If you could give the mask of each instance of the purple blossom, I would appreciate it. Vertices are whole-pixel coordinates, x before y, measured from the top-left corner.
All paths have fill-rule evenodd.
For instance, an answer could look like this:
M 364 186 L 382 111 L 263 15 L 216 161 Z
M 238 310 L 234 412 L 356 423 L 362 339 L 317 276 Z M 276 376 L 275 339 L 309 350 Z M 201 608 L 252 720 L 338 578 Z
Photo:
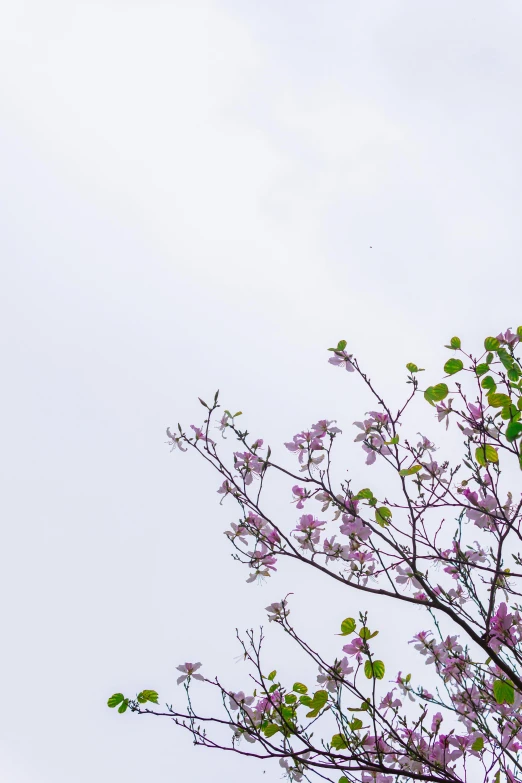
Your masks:
M 195 663 L 186 662 L 185 664 L 179 665 L 175 668 L 184 674 L 176 679 L 178 685 L 190 678 L 193 678 L 199 680 L 204 680 L 204 677 L 200 674 L 194 673 L 203 665 L 199 662 Z
M 342 367 L 344 366 L 348 372 L 353 372 L 355 368 L 352 363 L 352 355 L 347 353 L 346 351 L 337 351 L 335 355 L 328 360 L 332 365 Z

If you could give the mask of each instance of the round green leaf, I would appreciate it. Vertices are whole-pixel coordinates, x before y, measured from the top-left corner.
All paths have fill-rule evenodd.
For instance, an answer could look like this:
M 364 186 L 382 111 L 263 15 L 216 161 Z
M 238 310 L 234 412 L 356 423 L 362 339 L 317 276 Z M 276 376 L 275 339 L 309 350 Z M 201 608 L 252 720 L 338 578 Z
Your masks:
M 509 704 L 514 704 L 514 686 L 508 681 L 499 679 L 494 682 L 493 689 L 494 697 L 498 704 L 508 703 Z
M 346 636 L 354 632 L 356 625 L 356 621 L 352 618 L 346 618 L 341 624 L 341 636 Z
M 434 403 L 442 400 L 448 395 L 449 391 L 447 385 L 444 383 L 440 383 L 436 385 L 428 387 L 424 393 L 425 399 L 433 405 Z
M 498 339 L 494 337 L 487 337 L 484 342 L 484 346 L 487 351 L 495 351 L 500 347 L 500 343 Z
M 313 705 L 314 709 L 320 709 L 327 703 L 328 699 L 328 692 L 325 690 L 319 690 L 314 694 L 313 699 Z
M 480 377 L 482 375 L 483 375 L 489 371 L 489 365 L 486 363 L 482 363 L 476 366 L 475 370 L 476 374 Z
M 380 660 L 373 661 L 373 669 L 374 677 L 379 680 L 383 679 L 385 672 L 385 667 L 384 663 Z
M 422 465 L 416 465 L 407 469 L 403 469 L 399 471 L 399 475 L 404 477 L 405 476 L 413 475 L 414 474 L 418 472 L 422 469 Z
M 501 408 L 507 405 L 510 405 L 511 401 L 508 395 L 500 393 L 492 393 L 488 395 L 488 402 L 491 407 L 497 408 Z
M 487 389 L 490 394 L 496 391 L 496 384 L 492 376 L 488 375 L 481 381 L 481 384 L 482 388 Z
M 478 752 L 482 750 L 484 746 L 484 741 L 483 737 L 480 736 L 474 741 L 471 747 L 473 751 L 478 751 Z
M 498 463 L 498 453 L 494 447 L 488 444 L 489 445 L 478 447 L 475 452 L 475 458 L 479 465 L 485 467 L 486 463 Z
M 406 364 L 406 368 L 412 373 L 415 373 L 419 371 L 419 369 L 417 365 L 411 362 Z
M 295 682 L 293 686 L 293 691 L 300 694 L 306 694 L 308 690 L 307 686 L 299 682 Z
M 113 694 L 108 700 L 107 703 L 108 707 L 113 708 L 114 708 L 124 701 L 124 695 L 120 693 L 115 693 L 117 694 Z
M 508 441 L 512 442 L 518 438 L 522 433 L 522 424 L 519 422 L 511 421 L 506 430 L 505 434 Z
M 336 750 L 340 750 L 348 747 L 347 743 L 344 737 L 340 734 L 337 734 L 332 737 L 331 743 L 332 747 Z
M 448 375 L 452 375 L 457 373 L 463 369 L 463 362 L 459 359 L 455 358 L 451 358 L 446 362 L 444 366 L 444 370 Z
M 385 666 L 383 662 L 379 660 L 371 662 L 370 660 L 366 660 L 364 667 L 364 671 L 367 678 L 370 679 L 374 678 L 377 679 L 383 679 L 385 672 Z
M 382 527 L 386 526 L 389 522 L 389 518 L 393 515 L 389 508 L 383 506 L 376 509 L 375 514 L 376 522 Z
M 455 349 L 456 350 L 461 348 L 461 341 L 459 337 L 455 336 L 451 338 L 450 343 L 451 348 Z
M 276 724 L 268 724 L 263 730 L 263 732 L 266 737 L 270 737 L 281 730 L 280 726 Z

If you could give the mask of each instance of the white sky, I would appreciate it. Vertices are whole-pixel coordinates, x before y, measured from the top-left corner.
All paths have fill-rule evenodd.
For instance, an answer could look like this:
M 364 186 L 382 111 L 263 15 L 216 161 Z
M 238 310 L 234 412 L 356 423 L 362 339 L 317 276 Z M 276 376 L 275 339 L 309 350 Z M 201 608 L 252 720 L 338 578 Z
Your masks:
M 0 209 L 3 394 L 2 588 L 4 640 L 0 652 L 3 706 L 0 718 L 0 778 L 11 783 L 231 781 L 279 780 L 280 769 L 200 750 L 170 724 L 116 715 L 104 706 L 111 692 L 156 688 L 167 701 L 177 697 L 174 666 L 185 660 L 204 660 L 205 670 L 240 685 L 233 629 L 263 622 L 263 607 L 293 588 L 296 617 L 316 635 L 335 631 L 338 620 L 360 608 L 345 590 L 308 582 L 306 573 L 283 574 L 262 588 L 245 585 L 246 571 L 232 563 L 223 531 L 236 515 L 216 506 L 217 480 L 187 455 L 168 454 L 163 428 L 178 421 L 200 423 L 202 409 L 194 399 L 221 388 L 225 406 L 243 410 L 249 430 L 276 445 L 319 418 L 336 416 L 347 431 L 369 404 L 353 381 L 326 365 L 326 347 L 344 337 L 391 396 L 408 360 L 436 370 L 447 356 L 442 346 L 453 333 L 470 343 L 521 321 L 520 267 L 522 6 L 517 2 L 382 2 L 217 0 L 213 1 L 3 0 L 0 4 Z M 273 641 L 274 664 L 286 648 Z

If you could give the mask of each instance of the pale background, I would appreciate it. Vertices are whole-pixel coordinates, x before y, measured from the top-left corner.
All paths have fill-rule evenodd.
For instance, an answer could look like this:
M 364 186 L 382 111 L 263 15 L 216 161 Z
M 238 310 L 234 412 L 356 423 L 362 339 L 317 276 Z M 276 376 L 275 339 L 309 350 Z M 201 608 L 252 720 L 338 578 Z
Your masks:
M 237 512 L 216 505 L 217 479 L 188 455 L 169 454 L 164 433 L 166 424 L 201 422 L 196 394 L 209 397 L 219 385 L 227 406 L 243 409 L 249 430 L 277 445 L 322 416 L 337 417 L 352 439 L 351 424 L 369 405 L 352 377 L 327 366 L 325 348 L 344 337 L 392 397 L 407 360 L 438 369 L 448 354 L 442 346 L 453 333 L 470 342 L 521 322 L 520 283 L 522 8 L 519 2 L 273 1 L 4 0 L 0 4 L 0 191 L 2 390 L 2 600 L 0 778 L 11 783 L 142 781 L 278 780 L 280 768 L 198 749 L 170 723 L 118 715 L 104 706 L 111 692 L 155 688 L 169 701 L 176 699 L 175 664 L 197 658 L 232 686 L 242 684 L 233 629 L 263 622 L 263 607 L 293 588 L 296 621 L 315 638 L 334 633 L 338 620 L 361 607 L 342 589 L 310 582 L 305 572 L 286 572 L 262 587 L 245 585 L 246 571 L 232 562 L 223 531 Z M 272 664 L 286 657 L 290 677 L 298 668 L 271 627 Z M 381 634 L 391 629 L 397 642 L 398 619 L 379 604 Z M 413 659 L 405 641 L 389 666 Z M 439 437 L 442 432 L 428 414 L 425 428 Z

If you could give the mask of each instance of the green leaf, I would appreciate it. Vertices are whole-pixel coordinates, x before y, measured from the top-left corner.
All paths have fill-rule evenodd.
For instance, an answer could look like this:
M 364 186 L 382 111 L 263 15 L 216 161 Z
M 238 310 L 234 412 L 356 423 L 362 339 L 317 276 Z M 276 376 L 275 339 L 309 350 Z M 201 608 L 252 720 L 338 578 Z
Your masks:
M 297 697 L 293 694 L 286 694 L 284 697 L 285 703 L 289 704 L 293 704 L 297 701 Z
M 342 340 L 338 342 L 337 349 L 335 350 L 340 351 L 344 351 L 347 345 L 347 341 L 346 340 Z
M 456 350 L 461 348 L 461 341 L 459 337 L 453 336 L 450 341 L 450 346 L 451 348 Z
M 124 700 L 121 704 L 118 709 L 118 713 L 123 714 L 127 710 L 129 701 L 128 699 L 124 699 Z
M 517 382 L 519 377 L 520 377 L 520 372 L 518 368 L 514 365 L 509 369 L 508 370 L 507 375 L 509 380 L 513 382 Z
M 412 373 L 415 373 L 419 371 L 419 369 L 417 365 L 411 362 L 406 364 L 406 368 Z
M 276 669 L 275 671 L 274 669 L 268 676 L 267 678 L 268 680 L 273 681 L 277 673 Z
M 495 351 L 500 347 L 500 343 L 498 339 L 494 337 L 487 337 L 484 342 L 484 346 L 487 351 Z
M 277 733 L 277 732 L 281 731 L 281 727 L 277 724 L 271 723 L 273 724 L 268 724 L 263 730 L 263 732 L 266 737 L 270 737 Z
M 117 694 L 113 694 L 108 700 L 107 703 L 108 707 L 113 708 L 114 708 L 124 701 L 124 695 L 120 693 L 115 693 Z
M 352 618 L 346 618 L 341 624 L 341 636 L 345 636 L 349 635 L 353 633 L 356 627 L 356 621 Z
M 364 640 L 371 638 L 371 632 L 369 628 L 365 627 L 363 627 L 359 632 L 359 637 Z
M 449 391 L 447 385 L 444 383 L 440 383 L 436 385 L 428 387 L 424 393 L 424 397 L 431 405 L 444 399 L 448 395 Z
M 448 375 L 452 375 L 457 373 L 463 369 L 463 364 L 462 360 L 455 358 L 451 358 L 446 362 L 444 366 L 444 370 Z
M 407 469 L 403 469 L 399 471 L 399 475 L 404 477 L 405 476 L 413 475 L 414 474 L 418 472 L 422 469 L 422 465 L 416 465 Z
M 493 691 L 495 699 L 498 704 L 514 704 L 514 688 L 512 684 L 505 680 L 497 679 L 493 685 Z
M 150 690 L 144 690 L 137 695 L 137 699 L 139 703 L 145 703 L 148 701 L 158 704 L 158 695 L 156 691 Z
M 314 709 L 322 709 L 328 700 L 328 692 L 325 690 L 319 690 L 314 694 L 313 699 L 313 703 Z
M 509 370 L 513 365 L 513 358 L 507 350 L 503 348 L 499 348 L 497 351 L 497 355 L 501 361 L 505 368 Z
M 363 721 L 358 718 L 354 717 L 351 721 L 350 724 L 350 728 L 355 731 L 361 729 L 363 726 Z
M 498 453 L 494 447 L 488 444 L 489 445 L 478 447 L 475 452 L 475 458 L 479 465 L 485 467 L 486 463 L 498 463 Z
M 395 445 L 399 443 L 399 436 L 397 435 L 390 440 L 385 442 L 386 445 Z
M 511 401 L 509 396 L 505 394 L 499 393 L 492 393 L 488 395 L 488 402 L 491 407 L 497 408 L 501 408 L 507 405 L 510 405 Z
M 269 693 L 273 693 L 274 691 L 278 689 L 279 685 L 275 683 L 274 683 L 270 686 L 269 691 Z
M 339 779 L 338 783 L 350 783 L 348 779 L 344 776 L 343 776 Z
M 370 489 L 366 488 L 365 488 L 361 490 L 354 496 L 354 499 L 369 499 L 373 498 L 373 493 Z
M 489 372 L 489 365 L 486 363 L 482 363 L 476 366 L 475 370 L 476 374 L 480 377 L 481 376 L 488 372 Z
M 506 438 L 508 442 L 512 442 L 516 440 L 522 433 L 522 424 L 517 421 L 511 421 L 508 426 L 505 433 Z
M 308 690 L 307 686 L 299 682 L 295 682 L 293 686 L 293 691 L 300 694 L 305 694 L 309 691 Z
M 373 661 L 367 660 L 365 663 L 364 670 L 366 677 L 369 679 L 375 678 L 380 680 L 383 679 L 385 672 L 385 666 L 383 662 L 379 660 Z
M 376 509 L 375 514 L 376 522 L 382 527 L 386 526 L 389 523 L 388 519 L 392 516 L 392 512 L 386 507 L 383 506 Z
M 521 341 L 522 339 L 522 326 L 519 326 L 517 329 L 517 335 Z
M 496 389 L 496 384 L 492 376 L 488 375 L 481 381 L 481 385 L 484 389 L 488 390 L 490 394 L 494 392 Z
M 313 700 L 310 696 L 306 695 L 301 695 L 299 699 L 300 703 L 305 706 L 309 706 L 309 707 L 313 705 Z
M 476 751 L 480 751 L 483 749 L 484 745 L 484 741 L 483 737 L 480 736 L 474 741 L 471 747 L 472 750 Z
M 373 661 L 373 669 L 374 677 L 379 680 L 383 679 L 385 672 L 385 667 L 384 663 L 380 660 Z
M 339 750 L 344 749 L 348 747 L 348 745 L 344 737 L 340 734 L 337 734 L 332 737 L 331 744 L 335 750 Z

